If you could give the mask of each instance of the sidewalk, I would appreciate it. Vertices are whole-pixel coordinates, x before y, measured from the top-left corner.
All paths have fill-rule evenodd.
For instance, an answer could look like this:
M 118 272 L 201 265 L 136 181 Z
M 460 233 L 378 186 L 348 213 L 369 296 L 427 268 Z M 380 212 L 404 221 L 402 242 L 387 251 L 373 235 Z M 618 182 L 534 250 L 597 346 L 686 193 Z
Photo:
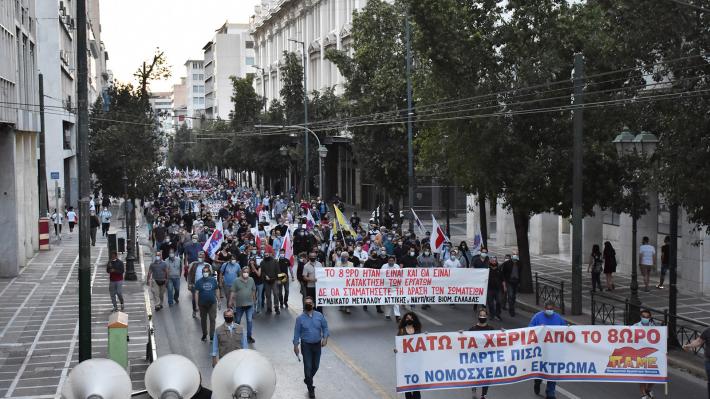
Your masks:
M 61 241 L 52 235 L 50 250 L 37 253 L 15 279 L 0 279 L 0 396 L 7 398 L 57 398 L 68 372 L 78 363 L 78 229 L 71 233 L 65 225 Z M 134 391 L 144 388 L 144 373 L 149 363 L 145 360 L 147 337 L 147 313 L 142 281 L 144 272 L 139 262 L 136 266 L 139 281 L 124 283 L 124 295 L 129 321 L 129 362 Z M 92 284 L 92 358 L 107 357 L 107 323 L 112 307 L 108 292 L 108 274 L 104 272 L 108 257 L 107 240 L 98 231 L 96 247 L 91 247 Z M 120 226 L 118 217 L 114 216 L 113 224 Z M 112 212 L 117 215 L 116 209 L 112 208 Z

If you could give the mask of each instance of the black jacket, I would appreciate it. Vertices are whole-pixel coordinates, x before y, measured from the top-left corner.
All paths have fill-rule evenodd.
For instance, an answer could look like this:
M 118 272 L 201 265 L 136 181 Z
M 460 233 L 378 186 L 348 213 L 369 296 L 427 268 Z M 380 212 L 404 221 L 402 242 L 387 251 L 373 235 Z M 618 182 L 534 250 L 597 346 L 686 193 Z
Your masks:
M 502 264 L 504 280 L 507 283 L 518 283 L 522 276 L 521 263 L 518 261 L 515 262 L 511 260 L 507 260 Z M 514 264 L 517 264 L 518 270 L 518 281 L 511 281 L 511 276 Z
M 490 267 L 489 270 L 488 291 L 502 291 L 503 287 L 504 275 L 503 271 L 500 266 L 494 268 Z

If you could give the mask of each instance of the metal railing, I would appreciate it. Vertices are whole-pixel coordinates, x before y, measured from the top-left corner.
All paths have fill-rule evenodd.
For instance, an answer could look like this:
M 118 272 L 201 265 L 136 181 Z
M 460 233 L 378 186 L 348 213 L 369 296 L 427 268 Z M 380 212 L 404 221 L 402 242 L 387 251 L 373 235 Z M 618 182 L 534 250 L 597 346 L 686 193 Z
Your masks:
M 556 304 L 562 314 L 565 314 L 564 289 L 564 281 L 556 281 L 539 276 L 538 271 L 535 274 L 535 285 L 536 305 L 540 306 L 540 300 L 544 303 L 551 300 Z
M 649 310 L 654 317 L 656 323 L 667 327 L 672 316 L 675 318 L 675 326 L 674 331 L 668 330 L 668 346 L 676 348 L 680 348 L 696 339 L 706 329 L 710 326 L 709 324 L 678 315 L 673 316 L 665 309 L 661 310 L 641 305 L 641 309 Z M 622 298 L 606 294 L 602 294 L 591 292 L 591 324 L 624 325 L 630 324 L 629 320 L 630 310 L 630 304 L 628 298 Z M 699 356 L 704 355 L 703 346 L 693 350 L 693 353 Z

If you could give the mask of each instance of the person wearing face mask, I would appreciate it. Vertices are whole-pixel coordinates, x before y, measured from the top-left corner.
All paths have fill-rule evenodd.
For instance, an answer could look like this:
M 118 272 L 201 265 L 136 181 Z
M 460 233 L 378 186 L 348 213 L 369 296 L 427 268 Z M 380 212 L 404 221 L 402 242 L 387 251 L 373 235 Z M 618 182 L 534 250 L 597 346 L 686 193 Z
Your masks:
M 357 257 L 360 261 L 362 263 L 366 262 L 368 258 L 368 256 L 367 251 L 363 250 L 363 248 L 360 242 L 358 242 L 355 247 L 355 248 L 353 252 L 353 256 Z
M 255 281 L 250 275 L 250 271 L 248 267 L 241 268 L 240 277 L 235 280 L 231 286 L 231 291 L 229 299 L 228 307 L 234 309 L 236 314 L 236 322 L 240 324 L 243 316 L 246 315 L 247 329 L 247 339 L 249 343 L 254 343 L 253 332 L 253 324 L 254 306 L 256 302 L 256 297 L 257 293 Z
M 279 260 L 278 258 L 279 271 L 277 283 L 278 289 L 278 295 L 279 301 L 277 305 L 283 308 L 288 308 L 288 301 L 290 288 L 289 279 L 290 276 L 290 281 L 294 281 L 294 274 L 290 259 L 286 258 L 286 252 L 284 248 L 279 249 Z
M 400 265 L 396 264 L 396 260 L 394 256 L 389 256 L 387 262 L 381 268 L 381 276 L 387 280 L 390 278 L 386 277 L 387 272 L 391 270 L 400 269 Z M 391 320 L 391 314 L 394 313 L 397 322 L 401 321 L 400 320 L 400 308 L 398 304 L 393 305 L 384 305 L 385 320 Z M 388 283 L 384 283 L 387 285 Z
M 321 263 L 317 261 L 317 257 L 315 252 L 311 252 L 308 256 L 308 262 L 304 265 L 302 273 L 303 279 L 306 283 L 306 296 L 313 298 L 315 298 L 316 290 L 316 282 L 317 280 L 315 272 L 316 268 L 322 267 Z M 320 306 L 316 309 L 320 312 Z
M 280 314 L 278 290 L 277 283 L 279 271 L 279 266 L 278 261 L 274 259 L 272 250 L 264 251 L 264 259 L 260 264 L 264 281 L 264 285 L 266 302 L 266 314 L 270 314 L 273 310 L 277 315 Z
M 657 326 L 653 319 L 651 311 L 647 309 L 642 309 L 640 313 L 640 321 L 632 325 L 635 326 L 643 326 L 641 327 Z M 647 383 L 640 383 L 639 388 L 642 395 L 642 399 L 650 399 L 654 398 L 653 389 L 653 384 Z
M 207 318 L 209 317 L 210 326 L 209 333 L 210 339 L 214 339 L 217 304 L 217 299 L 219 296 L 219 288 L 217 280 L 212 275 L 212 271 L 210 266 L 204 266 L 202 269 L 202 277 L 195 282 L 194 291 L 194 298 L 200 313 L 201 326 L 202 330 L 202 341 L 205 342 L 208 336 L 207 329 Z
M 235 256 L 229 253 L 229 260 L 222 264 L 219 275 L 220 289 L 221 287 L 223 295 L 228 295 L 230 288 L 236 279 L 238 278 L 242 268 L 236 260 Z M 229 301 L 228 296 L 225 300 Z
M 422 268 L 432 268 L 439 267 L 439 262 L 432 253 L 429 246 L 425 246 L 422 252 L 417 259 L 418 266 Z
M 497 257 L 494 256 L 490 258 L 489 265 L 488 293 L 487 294 L 487 305 L 490 310 L 490 315 L 491 319 L 495 319 L 502 320 L 501 316 L 503 299 L 506 291 L 503 272 L 502 270 L 498 265 Z
M 375 250 L 372 250 L 369 257 L 365 262 L 364 265 L 365 268 L 376 269 L 381 269 L 382 264 Z M 380 305 L 376 305 L 376 309 L 377 313 L 383 313 L 382 306 Z M 363 305 L 363 310 L 366 311 L 368 310 L 366 305 Z
M 180 280 L 181 278 L 182 266 L 180 260 L 176 255 L 175 251 L 170 251 L 168 258 L 164 261 L 167 266 L 168 272 L 167 291 L 169 307 L 172 307 L 175 303 L 179 303 Z
M 323 314 L 314 309 L 314 298 L 307 295 L 304 299 L 304 306 L 303 313 L 297 317 L 294 328 L 294 335 L 293 339 L 294 351 L 297 357 L 301 353 L 303 354 L 304 380 L 308 390 L 309 398 L 315 398 L 315 387 L 313 384 L 313 379 L 319 368 L 321 353 L 321 348 L 326 346 L 329 335 L 328 324 Z
M 168 276 L 168 271 L 167 264 L 162 260 L 160 253 L 156 253 L 154 261 L 150 264 L 146 280 L 146 284 L 151 287 L 153 294 L 157 301 L 155 308 L 156 311 L 160 311 L 163 307 L 163 305 L 166 287 L 166 283 Z
M 199 243 L 197 234 L 193 234 L 190 242 L 185 245 L 183 249 L 184 253 L 183 262 L 184 260 L 185 277 L 187 281 L 188 277 L 188 273 L 187 272 L 191 266 L 191 264 L 197 261 L 198 259 L 199 252 L 202 251 L 202 247 Z
M 398 327 L 397 336 L 404 336 L 418 334 L 422 334 L 422 325 L 418 317 L 415 313 L 410 311 L 403 316 L 399 322 Z M 405 399 L 420 399 L 422 394 L 418 391 L 414 391 L 410 392 L 405 392 Z M 395 355 L 397 353 L 397 349 L 395 347 L 394 351 Z
M 240 324 L 235 323 L 235 317 L 234 313 L 230 308 L 223 312 L 224 323 L 215 329 L 212 339 L 212 348 L 211 352 L 212 358 L 212 366 L 215 367 L 219 360 L 229 353 L 236 350 L 248 348 L 247 337 Z
M 564 318 L 555 312 L 555 303 L 549 300 L 545 302 L 544 309 L 533 316 L 529 324 L 529 327 L 543 326 L 547 325 L 552 326 L 564 326 L 568 325 Z M 555 399 L 556 381 L 547 381 L 545 394 L 547 399 Z M 540 393 L 541 379 L 534 379 L 534 392 L 537 396 Z
M 478 312 L 478 316 L 477 323 L 467 330 L 470 331 L 490 331 L 495 329 L 488 322 L 489 316 L 488 312 L 485 308 L 481 308 Z M 486 395 L 488 394 L 488 386 L 482 386 L 481 389 L 481 395 L 478 399 L 486 399 Z M 475 396 L 477 388 L 473 387 L 472 391 Z
M 507 291 L 507 300 L 508 310 L 511 317 L 515 317 L 515 308 L 517 293 L 521 275 L 522 275 L 520 262 L 518 254 L 515 251 L 512 256 L 506 254 L 506 259 L 502 266 L 503 266 L 503 270 L 504 280 Z
M 413 247 L 409 247 L 407 252 L 400 258 L 399 258 L 403 268 L 412 268 L 417 267 L 418 262 L 417 260 L 415 248 L 412 246 Z
M 202 272 L 203 268 L 208 267 L 211 271 L 211 265 L 205 262 L 205 255 L 204 251 L 200 251 L 197 258 L 197 261 L 191 263 L 188 272 L 188 288 L 193 294 L 193 299 L 192 303 L 193 307 L 193 318 L 197 318 L 197 313 L 198 307 L 195 298 L 195 285 L 198 280 L 202 277 Z
M 478 268 L 485 269 L 489 267 L 488 260 L 488 251 L 484 248 L 482 248 L 480 254 L 478 255 L 473 257 L 472 263 L 472 267 L 474 268 Z
M 348 268 L 354 267 L 353 263 L 349 261 L 349 253 L 346 251 L 341 251 L 335 263 L 335 267 L 339 267 Z M 343 311 L 347 314 L 351 313 L 350 306 L 340 306 L 338 310 Z
M 444 261 L 443 267 L 448 268 L 462 268 L 457 249 L 453 249 L 449 258 Z

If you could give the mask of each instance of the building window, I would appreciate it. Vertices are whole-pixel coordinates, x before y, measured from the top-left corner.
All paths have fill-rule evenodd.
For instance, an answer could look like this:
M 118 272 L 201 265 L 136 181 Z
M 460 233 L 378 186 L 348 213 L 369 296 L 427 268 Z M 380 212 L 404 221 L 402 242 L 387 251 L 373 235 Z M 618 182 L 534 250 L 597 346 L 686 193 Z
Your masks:
M 603 223 L 606 224 L 615 226 L 619 226 L 620 224 L 620 214 L 616 213 L 611 210 L 606 210 L 602 212 L 603 219 Z
M 194 106 L 198 106 L 199 104 L 200 97 L 193 97 L 193 104 Z
M 254 47 L 254 41 L 246 41 L 245 47 L 248 49 L 253 49 Z
M 245 59 L 246 65 L 250 66 L 255 64 L 255 58 L 253 57 L 246 57 L 246 61 Z
M 193 80 L 195 81 L 199 80 L 199 74 L 193 74 L 192 77 Z

